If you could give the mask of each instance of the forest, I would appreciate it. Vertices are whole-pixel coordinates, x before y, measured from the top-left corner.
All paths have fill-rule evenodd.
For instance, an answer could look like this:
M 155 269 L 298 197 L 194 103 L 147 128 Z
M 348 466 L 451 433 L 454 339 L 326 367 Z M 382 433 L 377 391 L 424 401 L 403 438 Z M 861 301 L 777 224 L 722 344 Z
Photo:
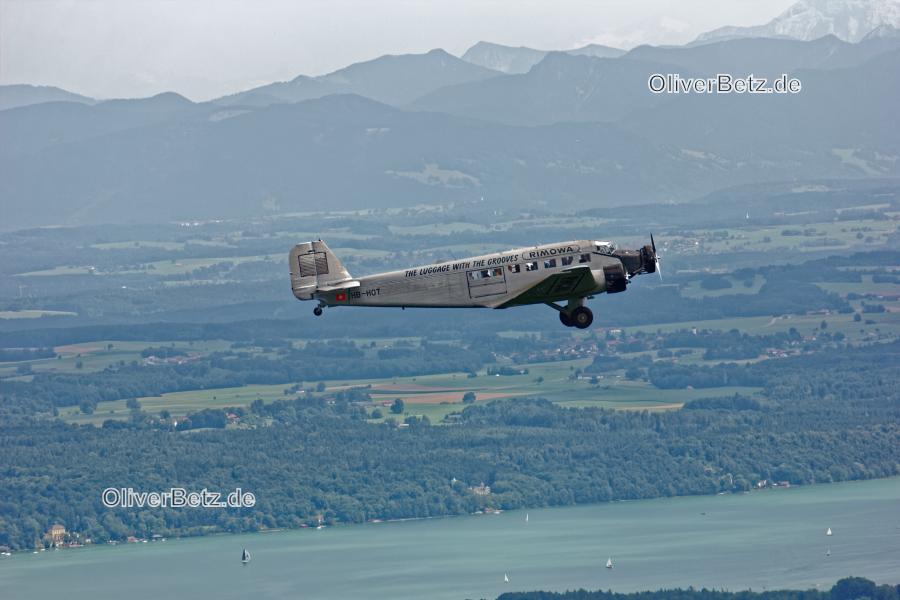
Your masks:
M 549 592 L 541 591 L 504 593 L 496 600 L 865 600 L 894 600 L 900 597 L 900 585 L 877 584 L 867 579 L 859 577 L 847 577 L 836 582 L 830 590 L 778 590 L 759 592 L 747 591 L 733 592 L 721 590 L 695 589 L 673 589 L 628 593 L 580 590 L 561 592 Z
M 680 411 L 657 413 L 568 408 L 539 399 L 510 399 L 466 406 L 454 425 L 438 426 L 413 417 L 404 429 L 391 422 L 372 424 L 352 393 L 330 398 L 301 395 L 270 403 L 253 403 L 244 429 L 203 429 L 181 432 L 156 428 L 74 426 L 21 413 L 6 413 L 0 439 L 4 452 L 0 475 L 0 543 L 18 549 L 33 547 L 50 523 L 59 522 L 95 542 L 135 535 L 140 537 L 247 531 L 312 524 L 463 514 L 489 507 L 505 509 L 750 490 L 761 479 L 803 484 L 892 476 L 900 471 L 900 346 L 897 342 L 874 347 L 844 349 L 765 362 L 747 368 L 756 383 L 764 385 L 763 399 L 749 402 L 739 397 L 711 401 Z M 254 508 L 220 510 L 162 509 L 106 509 L 99 496 L 105 487 L 132 487 L 145 492 L 170 488 L 229 490 L 239 487 L 257 494 Z M 491 486 L 491 495 L 474 495 L 469 488 L 483 482 Z

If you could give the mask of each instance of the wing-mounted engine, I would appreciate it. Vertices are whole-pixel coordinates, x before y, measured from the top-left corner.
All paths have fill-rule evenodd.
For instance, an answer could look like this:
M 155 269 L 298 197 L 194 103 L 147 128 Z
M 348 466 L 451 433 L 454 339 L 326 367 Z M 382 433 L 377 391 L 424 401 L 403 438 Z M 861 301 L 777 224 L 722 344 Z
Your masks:
M 603 268 L 603 276 L 605 281 L 606 293 L 617 293 L 626 291 L 628 281 L 628 277 L 624 265 L 621 263 L 605 266 Z

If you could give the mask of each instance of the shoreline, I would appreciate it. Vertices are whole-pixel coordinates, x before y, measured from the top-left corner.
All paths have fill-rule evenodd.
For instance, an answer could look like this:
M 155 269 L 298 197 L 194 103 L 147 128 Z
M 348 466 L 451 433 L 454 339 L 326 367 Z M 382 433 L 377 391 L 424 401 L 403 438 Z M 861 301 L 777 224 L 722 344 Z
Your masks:
M 584 508 L 669 500 L 676 500 L 758 495 L 763 492 L 782 493 L 792 490 L 807 491 L 817 488 L 835 486 L 849 486 L 879 481 L 900 480 L 900 475 L 895 476 L 802 485 L 778 486 L 769 487 L 740 492 L 721 492 L 714 494 L 707 494 L 664 496 L 649 498 L 613 500 L 607 502 L 499 509 L 492 512 L 479 512 L 448 515 L 386 519 L 373 519 L 358 523 L 350 522 L 318 527 L 275 528 L 235 532 L 218 531 L 194 535 L 181 535 L 175 534 L 158 539 L 146 538 L 138 538 L 134 541 L 111 540 L 97 543 L 81 543 L 77 546 L 67 546 L 28 550 L 10 550 L 10 554 L 0 555 L 0 562 L 18 555 L 38 555 L 48 552 L 108 547 L 109 546 L 128 546 L 146 544 L 156 545 L 173 541 L 182 541 L 203 538 L 236 537 L 245 535 L 272 534 L 333 529 L 343 530 L 368 525 L 393 524 L 479 517 L 488 517 L 520 512 L 563 509 Z

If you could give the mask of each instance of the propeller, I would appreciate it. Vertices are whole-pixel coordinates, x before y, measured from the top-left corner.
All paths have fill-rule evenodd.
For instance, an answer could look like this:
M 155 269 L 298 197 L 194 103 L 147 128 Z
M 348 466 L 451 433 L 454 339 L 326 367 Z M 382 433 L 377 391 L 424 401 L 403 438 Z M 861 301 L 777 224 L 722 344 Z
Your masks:
M 655 270 L 659 276 L 661 282 L 662 280 L 662 276 L 660 268 L 660 260 L 658 256 L 656 248 L 654 239 L 652 233 L 650 234 L 651 240 L 651 245 L 653 253 L 654 260 L 655 266 Z

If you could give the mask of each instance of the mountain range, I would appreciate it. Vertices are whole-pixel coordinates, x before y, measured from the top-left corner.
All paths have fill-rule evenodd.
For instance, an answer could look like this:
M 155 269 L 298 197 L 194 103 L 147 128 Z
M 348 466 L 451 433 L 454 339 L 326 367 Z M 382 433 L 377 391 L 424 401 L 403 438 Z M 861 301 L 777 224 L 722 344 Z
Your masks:
M 54 88 L 1 86 L 0 96 L 0 192 L 3 229 L 51 225 L 237 218 L 268 213 L 468 202 L 482 198 L 499 208 L 539 209 L 543 206 L 610 209 L 635 203 L 691 201 L 729 185 L 823 178 L 900 177 L 900 131 L 892 125 L 900 99 L 900 35 L 884 24 L 854 44 L 829 35 L 809 41 L 780 38 L 737 38 L 679 47 L 640 46 L 626 53 L 601 47 L 545 53 L 523 73 L 505 73 L 435 50 L 424 54 L 380 57 L 319 77 L 300 77 L 199 104 L 171 92 L 144 99 L 98 101 Z M 652 94 L 646 86 L 650 73 L 711 77 L 720 72 L 774 76 L 785 72 L 802 80 L 802 92 L 794 95 Z M 498 69 L 522 69 L 510 62 L 492 64 Z
M 96 101 L 91 98 L 67 91 L 57 87 L 49 86 L 41 86 L 22 84 L 0 86 L 0 110 L 2 110 L 46 102 L 61 101 L 88 104 L 92 104 Z
M 277 82 L 216 100 L 216 104 L 227 105 L 262 106 L 280 102 L 293 102 L 318 98 L 334 94 L 356 94 L 389 104 L 398 105 L 406 104 L 421 96 L 444 86 L 487 79 L 496 76 L 497 72 L 460 59 L 439 48 L 425 54 L 389 55 L 353 65 L 319 77 L 300 76 L 288 82 Z
M 468 49 L 462 56 L 462 60 L 496 71 L 509 74 L 519 74 L 528 72 L 532 67 L 543 60 L 549 52 L 526 47 L 512 47 L 484 41 L 480 41 Z M 591 44 L 586 46 L 563 52 L 568 54 L 590 56 L 597 58 L 615 58 L 624 54 L 624 50 L 598 44 Z

